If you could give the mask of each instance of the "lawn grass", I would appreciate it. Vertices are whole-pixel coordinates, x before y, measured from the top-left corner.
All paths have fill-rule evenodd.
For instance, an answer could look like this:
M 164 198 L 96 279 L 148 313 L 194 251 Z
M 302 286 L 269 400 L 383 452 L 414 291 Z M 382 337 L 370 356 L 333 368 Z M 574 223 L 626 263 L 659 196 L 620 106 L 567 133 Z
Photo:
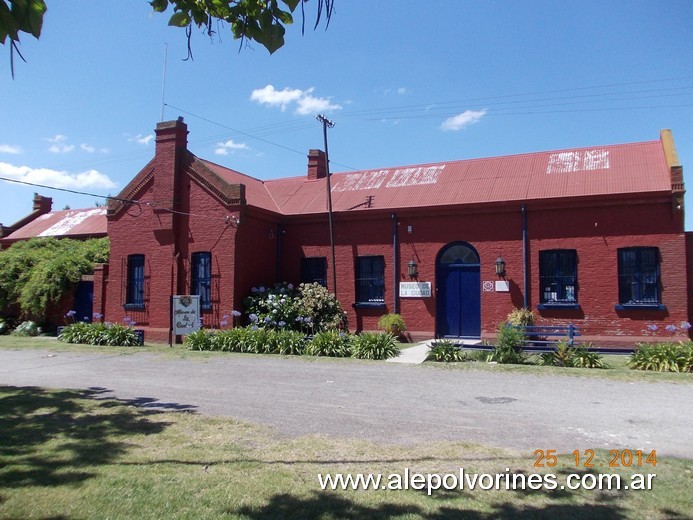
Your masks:
M 625 355 L 609 355 L 603 357 L 611 368 L 607 369 L 592 369 L 539 366 L 533 364 L 515 365 L 492 364 L 478 361 L 454 363 L 427 362 L 422 365 L 427 369 L 440 370 L 457 370 L 461 371 L 472 370 L 494 372 L 505 372 L 520 373 L 537 376 L 560 376 L 598 378 L 622 381 L 666 382 L 680 384 L 693 384 L 693 373 L 654 372 L 629 369 L 626 364 L 630 356 Z M 253 356 L 258 355 L 207 351 L 191 351 L 177 344 L 173 347 L 163 344 L 146 343 L 144 347 L 119 347 L 97 346 L 62 343 L 51 337 L 21 337 L 5 335 L 0 337 L 0 349 L 38 349 L 53 352 L 75 352 L 132 355 L 145 352 L 167 360 L 172 358 L 202 361 L 229 356 Z M 293 359 L 305 362 L 338 363 L 372 363 L 375 361 L 346 358 L 332 358 L 305 356 L 288 356 Z
M 656 466 L 619 470 L 624 477 L 636 472 L 657 473 L 652 491 L 539 490 L 535 491 L 434 491 L 431 497 L 424 491 L 321 491 L 317 478 L 318 473 L 367 473 L 404 474 L 406 468 L 413 473 L 458 474 L 460 466 L 468 473 L 555 473 L 560 483 L 568 473 L 586 473 L 586 468 L 575 468 L 571 455 L 560 456 L 557 468 L 536 469 L 533 454 L 458 443 L 444 443 L 401 446 L 313 436 L 290 439 L 278 436 L 269 428 L 227 419 L 204 417 L 192 413 L 138 408 L 113 399 L 104 399 L 99 391 L 48 390 L 35 387 L 0 387 L 0 518 L 44 519 L 141 518 L 191 519 L 220 518 L 257 519 L 427 519 L 556 518 L 591 519 L 688 518 L 693 494 L 693 461 L 659 457 Z M 594 462 L 608 462 L 608 455 L 599 451 Z

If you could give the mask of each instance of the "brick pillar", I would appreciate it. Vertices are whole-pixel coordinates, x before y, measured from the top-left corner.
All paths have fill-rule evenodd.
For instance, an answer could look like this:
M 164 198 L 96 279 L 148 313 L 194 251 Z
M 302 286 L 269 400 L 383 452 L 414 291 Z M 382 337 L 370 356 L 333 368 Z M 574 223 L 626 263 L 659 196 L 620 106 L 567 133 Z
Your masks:
M 105 315 L 106 307 L 106 292 L 108 281 L 109 264 L 98 263 L 94 265 L 93 312 Z M 94 318 L 93 322 L 101 321 Z

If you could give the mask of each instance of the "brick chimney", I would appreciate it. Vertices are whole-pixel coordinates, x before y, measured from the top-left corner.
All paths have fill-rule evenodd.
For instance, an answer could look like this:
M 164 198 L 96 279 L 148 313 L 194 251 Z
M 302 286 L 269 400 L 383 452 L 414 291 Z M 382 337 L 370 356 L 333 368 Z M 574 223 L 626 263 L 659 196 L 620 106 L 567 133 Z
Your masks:
M 155 132 L 155 176 L 153 190 L 154 209 L 174 209 L 176 201 L 178 177 L 183 168 L 183 162 L 187 149 L 187 125 L 183 122 L 183 118 L 179 116 L 178 120 L 158 123 Z
M 43 214 L 48 213 L 52 210 L 52 198 L 42 196 L 37 193 L 34 193 L 33 204 L 33 212 L 39 212 L 39 216 Z
M 326 177 L 327 169 L 325 153 L 321 150 L 315 149 L 310 149 L 308 155 L 308 180 L 314 180 L 321 179 Z

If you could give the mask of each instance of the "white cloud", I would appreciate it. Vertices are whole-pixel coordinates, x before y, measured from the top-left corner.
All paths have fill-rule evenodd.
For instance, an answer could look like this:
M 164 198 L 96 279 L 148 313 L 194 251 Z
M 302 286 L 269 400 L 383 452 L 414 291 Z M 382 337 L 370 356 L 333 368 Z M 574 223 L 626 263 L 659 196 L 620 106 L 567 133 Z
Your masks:
M 405 87 L 401 87 L 397 89 L 397 94 L 402 95 L 408 94 L 410 91 Z
M 218 143 L 214 153 L 218 155 L 229 155 L 229 150 L 233 151 L 238 150 L 245 150 L 250 148 L 244 143 L 237 143 L 232 140 L 226 140 L 228 141 Z
M 303 93 L 300 89 L 293 89 L 285 88 L 280 91 L 276 90 L 273 85 L 269 84 L 261 89 L 257 89 L 252 91 L 250 99 L 260 104 L 263 104 L 271 106 L 279 106 L 282 111 L 286 110 L 287 105 L 300 99 Z
M 81 149 L 89 153 L 94 153 L 96 149 L 95 148 L 95 147 L 85 143 L 82 143 L 80 146 Z
M 65 143 L 69 139 L 65 136 L 58 133 L 55 137 L 43 139 L 52 144 L 51 145 L 48 150 L 53 153 L 68 153 L 74 150 L 76 146 L 69 144 L 69 145 Z
M 142 135 L 143 134 L 138 134 L 128 140 L 131 142 L 136 142 L 139 144 L 148 145 L 151 140 L 154 139 L 154 134 Z
M 0 153 L 13 154 L 20 154 L 24 152 L 20 146 L 4 144 L 0 144 Z
M 85 189 L 83 188 L 110 189 L 115 188 L 116 184 L 106 175 L 95 170 L 88 170 L 84 172 L 76 173 L 72 173 L 44 168 L 32 168 L 28 166 L 15 166 L 8 163 L 0 162 L 0 175 L 4 177 L 20 181 L 46 185 L 59 188 L 70 188 Z
M 251 94 L 250 100 L 263 105 L 278 107 L 284 112 L 289 105 L 296 103 L 295 113 L 301 115 L 309 115 L 341 109 L 340 105 L 331 103 L 330 98 L 320 98 L 312 95 L 314 88 L 306 90 L 285 88 L 282 90 L 278 90 L 272 85 L 268 85 L 262 88 L 254 90 Z
M 442 123 L 441 128 L 444 130 L 456 131 L 472 124 L 477 123 L 487 112 L 486 108 L 478 111 L 468 110 L 456 116 L 448 118 Z

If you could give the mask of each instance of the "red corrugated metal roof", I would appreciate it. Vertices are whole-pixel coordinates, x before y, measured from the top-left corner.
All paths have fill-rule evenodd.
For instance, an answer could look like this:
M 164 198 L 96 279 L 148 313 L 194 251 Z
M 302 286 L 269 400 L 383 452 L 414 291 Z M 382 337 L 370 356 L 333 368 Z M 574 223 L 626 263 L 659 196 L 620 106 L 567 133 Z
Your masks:
M 393 209 L 415 207 L 427 207 L 532 200 L 671 191 L 671 182 L 661 141 L 648 142 L 542 152 L 510 156 L 465 160 L 335 174 L 331 178 L 333 210 L 338 211 L 358 211 L 370 209 Z M 305 177 L 266 181 L 263 186 L 268 190 L 281 213 L 288 215 L 321 213 L 326 211 L 325 180 L 310 181 Z M 249 195 L 248 204 L 256 204 Z
M 106 236 L 107 230 L 106 208 L 102 207 L 81 209 L 54 211 L 40 216 L 31 222 L 2 239 L 9 242 L 37 237 L 66 237 L 90 235 L 99 235 Z

